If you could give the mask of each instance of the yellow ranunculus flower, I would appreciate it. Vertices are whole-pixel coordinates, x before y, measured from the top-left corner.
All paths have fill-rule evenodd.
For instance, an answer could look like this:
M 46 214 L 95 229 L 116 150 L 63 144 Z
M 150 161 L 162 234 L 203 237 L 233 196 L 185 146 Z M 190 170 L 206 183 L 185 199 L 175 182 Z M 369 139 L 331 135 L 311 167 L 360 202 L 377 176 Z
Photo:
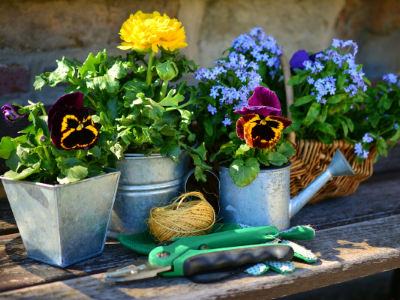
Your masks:
M 176 49 L 182 48 L 188 45 L 184 42 L 185 38 L 185 34 L 184 27 L 180 28 L 181 24 L 177 19 L 170 19 L 165 13 L 162 17 L 159 12 L 154 12 L 151 14 L 145 14 L 139 11 L 134 15 L 131 14 L 129 19 L 124 22 L 120 31 L 121 39 L 125 41 L 118 48 L 125 50 L 131 49 L 136 50 L 143 51 L 151 48 L 154 52 L 158 53 L 158 47 L 161 46 L 165 49 L 172 51 Z

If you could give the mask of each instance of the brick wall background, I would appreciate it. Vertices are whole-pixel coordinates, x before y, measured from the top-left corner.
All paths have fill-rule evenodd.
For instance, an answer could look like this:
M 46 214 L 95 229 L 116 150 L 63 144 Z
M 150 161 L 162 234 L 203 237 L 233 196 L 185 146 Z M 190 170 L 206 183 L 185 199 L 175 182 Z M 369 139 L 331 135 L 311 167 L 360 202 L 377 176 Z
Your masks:
M 189 46 L 183 49 L 182 53 L 203 67 L 210 67 L 224 49 L 229 47 L 232 39 L 243 33 L 248 33 L 253 27 L 261 26 L 268 35 L 273 35 L 289 58 L 298 49 L 318 51 L 328 46 L 334 37 L 344 39 L 353 39 L 359 43 L 358 63 L 363 63 L 366 74 L 372 80 L 390 72 L 395 73 L 400 72 L 400 0 L 213 0 L 63 0 L 10 0 L 0 2 L 0 105 L 12 102 L 26 104 L 27 100 L 40 101 L 50 105 L 62 94 L 65 87 L 45 87 L 42 92 L 33 90 L 34 77 L 45 71 L 53 71 L 56 67 L 56 60 L 64 56 L 70 59 L 84 60 L 90 51 L 96 53 L 106 48 L 111 55 L 119 55 L 125 52 L 116 48 L 120 43 L 119 32 L 121 25 L 131 14 L 139 10 L 146 12 L 158 11 L 179 19 L 184 24 Z

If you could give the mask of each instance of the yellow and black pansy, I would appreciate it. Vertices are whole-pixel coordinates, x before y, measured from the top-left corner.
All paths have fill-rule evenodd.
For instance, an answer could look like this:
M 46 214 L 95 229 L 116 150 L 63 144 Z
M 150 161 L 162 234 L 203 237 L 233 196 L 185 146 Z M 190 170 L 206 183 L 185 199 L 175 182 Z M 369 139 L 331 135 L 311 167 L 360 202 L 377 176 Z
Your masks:
M 99 138 L 99 132 L 90 115 L 89 109 L 83 106 L 82 101 L 84 96 L 85 95 L 79 92 L 69 94 L 65 95 L 58 99 L 54 105 L 50 108 L 48 118 L 48 126 L 50 130 L 52 142 L 57 148 L 67 150 L 90 149 L 96 144 Z
M 279 116 L 271 116 L 264 117 L 257 114 L 250 114 L 242 117 L 238 120 L 236 125 L 237 133 L 238 137 L 246 141 L 247 145 L 253 148 L 266 149 L 270 149 L 274 147 L 278 142 L 281 136 L 281 131 L 285 129 L 292 124 L 292 121 Z

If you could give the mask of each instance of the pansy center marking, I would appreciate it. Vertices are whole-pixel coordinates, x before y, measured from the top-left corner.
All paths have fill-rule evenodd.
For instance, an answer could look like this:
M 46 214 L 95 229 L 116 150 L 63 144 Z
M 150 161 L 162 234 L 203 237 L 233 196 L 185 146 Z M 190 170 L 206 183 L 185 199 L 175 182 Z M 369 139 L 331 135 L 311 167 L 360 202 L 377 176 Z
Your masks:
M 257 114 L 253 114 L 251 115 L 247 115 L 239 119 L 237 124 L 237 128 L 238 136 L 243 139 L 246 140 L 246 144 L 254 148 L 266 149 L 270 149 L 275 146 L 278 142 L 281 136 L 281 131 L 286 128 L 291 124 L 291 121 L 281 117 L 277 116 L 271 116 L 263 117 Z
M 65 115 L 62 122 L 61 131 L 61 137 L 60 144 L 63 149 L 69 150 L 77 148 L 83 148 L 88 147 L 94 143 L 97 139 L 99 134 L 97 129 L 94 124 L 91 116 L 87 116 L 82 122 L 76 116 L 72 115 Z

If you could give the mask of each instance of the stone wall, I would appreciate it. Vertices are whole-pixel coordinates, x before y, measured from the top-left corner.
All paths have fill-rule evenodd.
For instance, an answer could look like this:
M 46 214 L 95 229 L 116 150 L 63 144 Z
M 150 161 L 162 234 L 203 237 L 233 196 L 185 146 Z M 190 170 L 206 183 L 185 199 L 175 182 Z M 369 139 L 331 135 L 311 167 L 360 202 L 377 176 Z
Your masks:
M 56 66 L 56 60 L 65 56 L 70 59 L 85 60 L 89 52 L 98 52 L 106 48 L 111 55 L 121 55 L 125 52 L 116 48 L 120 42 L 118 33 L 123 22 L 133 13 L 139 10 L 146 12 L 158 11 L 179 19 L 185 27 L 188 45 L 182 53 L 203 67 L 210 67 L 224 49 L 228 48 L 232 39 L 243 33 L 247 33 L 254 27 L 262 27 L 267 34 L 275 38 L 289 58 L 297 49 L 306 49 L 310 51 L 318 51 L 328 46 L 333 38 L 352 39 L 359 43 L 358 63 L 363 63 L 366 73 L 371 79 L 380 77 L 388 72 L 398 73 L 400 69 L 400 60 L 398 56 L 400 48 L 400 1 L 396 0 L 218 0 L 98 0 L 10 0 L 0 2 L 0 105 L 11 102 L 25 104 L 27 100 L 38 101 L 51 104 L 62 94 L 65 87 L 45 87 L 42 92 L 33 90 L 34 77 L 45 71 L 53 71 Z

